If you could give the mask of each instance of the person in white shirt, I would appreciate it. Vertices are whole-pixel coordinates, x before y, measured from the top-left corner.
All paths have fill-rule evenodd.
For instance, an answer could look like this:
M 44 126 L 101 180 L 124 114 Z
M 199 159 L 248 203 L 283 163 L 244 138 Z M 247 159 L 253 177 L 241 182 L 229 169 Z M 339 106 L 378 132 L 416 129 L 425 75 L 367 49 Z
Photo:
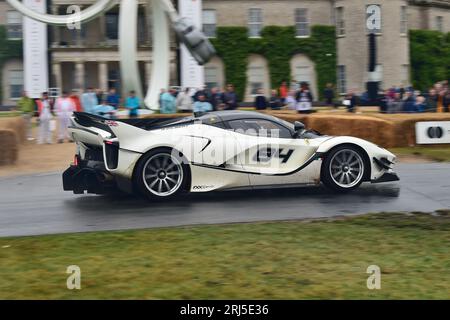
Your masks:
M 313 97 L 309 89 L 309 85 L 307 83 L 303 82 L 301 85 L 301 89 L 297 92 L 296 96 L 297 104 L 297 108 L 298 113 L 308 114 L 312 112 L 312 107 Z
M 58 98 L 56 102 L 56 112 L 59 122 L 58 143 L 63 143 L 66 138 L 70 139 L 68 133 L 68 129 L 70 122 L 70 118 L 75 110 L 76 109 L 75 104 L 71 98 L 69 97 L 67 92 L 63 92 L 62 97 Z
M 52 104 L 48 97 L 48 93 L 44 92 L 42 95 L 42 98 L 36 101 L 38 106 L 39 120 L 39 133 L 38 144 L 44 144 L 42 143 L 52 144 L 52 137 L 51 122 L 53 117 L 52 112 Z
M 297 105 L 297 101 L 295 97 L 295 91 L 290 91 L 287 96 L 285 102 L 287 106 L 287 108 L 292 110 L 296 110 Z
M 186 88 L 184 91 L 179 93 L 176 100 L 176 105 L 178 110 L 182 112 L 192 112 L 193 105 L 193 101 L 192 97 L 190 93 L 190 88 Z

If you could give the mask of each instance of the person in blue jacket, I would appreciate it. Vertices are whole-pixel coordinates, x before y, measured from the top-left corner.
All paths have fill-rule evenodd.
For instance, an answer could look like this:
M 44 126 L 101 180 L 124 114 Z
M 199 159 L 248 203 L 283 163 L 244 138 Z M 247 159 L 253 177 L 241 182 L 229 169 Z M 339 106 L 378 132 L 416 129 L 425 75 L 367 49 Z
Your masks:
M 109 119 L 113 119 L 115 118 L 116 110 L 115 108 L 107 103 L 106 99 L 104 99 L 101 103 L 93 108 L 93 114 L 101 116 Z
M 200 94 L 199 96 L 198 94 L 198 101 L 195 102 L 193 108 L 194 113 L 203 112 L 208 112 L 213 111 L 213 108 L 211 104 L 207 101 L 206 102 L 206 98 L 204 94 Z
M 89 113 L 93 113 L 93 111 L 94 107 L 98 105 L 99 103 L 98 99 L 92 87 L 90 87 L 82 94 L 81 101 L 82 107 L 84 112 Z
M 255 97 L 255 101 L 254 103 L 256 110 L 263 110 L 267 109 L 268 103 L 266 97 L 265 97 L 263 89 L 259 89 L 256 96 Z
M 420 95 L 418 97 L 417 95 L 415 106 L 415 112 L 419 112 L 419 113 L 427 111 L 426 110 L 426 100 L 424 96 Z
M 129 110 L 129 116 L 130 118 L 134 118 L 138 117 L 138 110 L 140 107 L 140 100 L 136 95 L 134 90 L 133 90 L 129 92 L 129 96 L 126 98 L 125 103 L 125 108 Z
M 115 88 L 111 88 L 109 91 L 109 92 L 106 99 L 108 105 L 114 107 L 112 108 L 118 109 L 120 104 L 120 97 L 117 93 Z
M 405 92 L 404 105 L 404 109 L 403 111 L 407 113 L 414 113 L 416 110 L 416 102 L 412 91 L 409 90 Z
M 162 94 L 161 99 L 160 113 L 165 114 L 173 114 L 177 112 L 176 105 L 175 90 L 171 88 L 169 91 Z

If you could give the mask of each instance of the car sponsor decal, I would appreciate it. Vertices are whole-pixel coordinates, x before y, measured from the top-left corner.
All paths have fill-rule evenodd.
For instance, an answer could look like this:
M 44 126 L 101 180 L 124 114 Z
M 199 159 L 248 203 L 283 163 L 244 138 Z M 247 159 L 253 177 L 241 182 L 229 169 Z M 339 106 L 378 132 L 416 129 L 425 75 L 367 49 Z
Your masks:
M 212 189 L 216 186 L 210 185 L 195 185 L 197 186 L 193 186 L 193 190 L 207 190 Z
M 286 151 L 282 148 L 277 149 L 275 148 L 262 148 L 257 151 L 257 152 L 254 157 L 254 161 L 261 163 L 265 163 L 269 162 L 275 157 L 279 158 L 283 164 L 287 163 L 294 151 L 294 149 L 289 149 Z
M 111 120 L 107 120 L 106 119 L 105 124 L 111 127 L 115 127 L 119 126 L 119 123 L 116 121 Z

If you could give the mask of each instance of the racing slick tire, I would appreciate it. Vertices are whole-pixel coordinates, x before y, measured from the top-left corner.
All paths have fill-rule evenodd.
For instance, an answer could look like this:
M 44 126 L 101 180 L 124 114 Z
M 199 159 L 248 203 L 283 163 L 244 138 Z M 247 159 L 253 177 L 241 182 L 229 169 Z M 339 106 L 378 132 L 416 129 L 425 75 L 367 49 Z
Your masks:
M 136 166 L 133 178 L 134 185 L 141 194 L 152 200 L 161 199 L 168 199 L 173 198 L 188 190 L 188 186 L 190 179 L 190 170 L 185 159 L 180 153 L 173 149 L 167 148 L 158 148 L 150 151 L 141 157 Z
M 369 167 L 367 163 L 366 156 L 363 151 L 356 147 L 351 145 L 342 145 L 331 150 L 326 156 L 322 164 L 321 173 L 321 180 L 325 186 L 337 192 L 343 193 L 351 191 L 359 187 L 363 181 L 365 181 L 368 173 Z

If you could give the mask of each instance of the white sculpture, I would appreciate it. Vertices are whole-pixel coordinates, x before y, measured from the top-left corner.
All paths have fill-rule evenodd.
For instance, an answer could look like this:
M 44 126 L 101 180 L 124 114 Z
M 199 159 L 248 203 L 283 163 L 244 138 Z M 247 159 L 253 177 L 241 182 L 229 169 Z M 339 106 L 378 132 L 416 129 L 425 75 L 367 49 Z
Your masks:
M 184 18 L 180 18 L 171 1 L 167 0 L 148 0 L 148 5 L 152 4 L 153 12 L 153 56 L 152 71 L 149 86 L 145 100 L 145 105 L 149 108 L 155 108 L 158 104 L 160 89 L 169 87 L 170 67 L 169 21 L 176 33 L 180 42 L 184 43 L 198 63 L 202 65 L 207 62 L 215 53 L 213 46 L 205 36 Z M 138 96 L 142 96 L 141 87 L 137 58 L 137 34 L 138 0 L 120 0 L 119 39 L 120 63 L 123 87 L 125 91 L 135 90 Z M 9 4 L 24 15 L 32 19 L 55 26 L 71 25 L 75 23 L 84 23 L 94 19 L 116 5 L 116 0 L 100 0 L 94 4 L 78 13 L 67 15 L 55 15 L 38 13 L 28 8 L 18 0 L 6 0 Z

